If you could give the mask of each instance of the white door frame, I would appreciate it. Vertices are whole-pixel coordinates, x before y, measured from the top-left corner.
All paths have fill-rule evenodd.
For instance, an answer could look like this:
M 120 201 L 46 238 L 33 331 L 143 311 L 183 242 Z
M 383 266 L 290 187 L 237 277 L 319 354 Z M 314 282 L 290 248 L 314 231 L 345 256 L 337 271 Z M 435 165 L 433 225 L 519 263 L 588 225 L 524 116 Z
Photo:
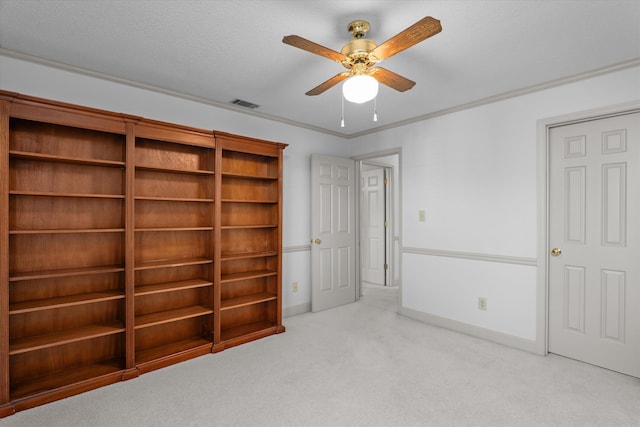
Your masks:
M 550 128 L 589 121 L 636 112 L 640 112 L 640 102 L 633 102 L 563 115 L 538 120 L 537 125 L 538 153 L 537 166 L 538 177 L 537 181 L 538 207 L 537 290 L 537 307 L 536 342 L 535 347 L 537 354 L 548 355 L 548 344 L 549 288 L 549 269 L 548 264 L 550 247 L 549 238 L 549 221 L 550 151 L 549 147 L 550 141 Z
M 392 229 L 391 234 L 391 241 L 389 245 L 391 249 L 390 260 L 390 266 L 388 274 L 389 280 L 393 284 L 397 272 L 398 278 L 397 306 L 400 310 L 402 299 L 402 281 L 401 256 L 394 256 L 396 245 L 400 254 L 402 246 L 402 197 L 402 151 L 400 147 L 350 157 L 356 162 L 356 182 L 359 183 L 361 178 L 360 173 L 362 163 L 370 160 L 368 163 L 378 158 L 394 155 L 398 155 L 398 164 L 395 173 L 397 176 L 397 185 L 398 191 L 391 190 L 393 194 L 393 204 L 398 206 L 398 216 L 393 215 L 393 220 L 398 229 L 398 233 L 397 244 L 394 240 Z M 356 300 L 358 300 L 361 294 L 360 278 L 360 271 L 361 267 L 360 260 L 360 241 L 361 237 L 360 228 L 360 209 L 361 187 L 359 184 L 355 192 L 356 212 L 356 284 Z

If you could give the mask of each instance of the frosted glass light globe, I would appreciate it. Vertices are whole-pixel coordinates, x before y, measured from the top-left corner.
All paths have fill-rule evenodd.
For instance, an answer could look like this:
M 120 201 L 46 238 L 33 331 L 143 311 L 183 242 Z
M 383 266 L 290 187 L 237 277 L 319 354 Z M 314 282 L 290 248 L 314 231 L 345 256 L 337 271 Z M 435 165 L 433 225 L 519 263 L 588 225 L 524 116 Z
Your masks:
M 342 88 L 344 97 L 347 101 L 360 104 L 372 100 L 377 96 L 378 90 L 378 81 L 370 75 L 357 75 L 352 77 L 351 77 L 344 82 Z

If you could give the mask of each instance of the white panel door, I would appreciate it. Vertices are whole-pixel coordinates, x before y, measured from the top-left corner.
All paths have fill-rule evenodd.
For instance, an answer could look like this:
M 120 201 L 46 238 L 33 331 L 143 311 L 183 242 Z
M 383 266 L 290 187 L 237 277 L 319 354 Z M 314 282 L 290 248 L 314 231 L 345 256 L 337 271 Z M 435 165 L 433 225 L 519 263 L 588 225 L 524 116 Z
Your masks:
M 385 176 L 384 169 L 379 167 L 361 171 L 362 194 L 361 211 L 361 230 L 362 234 L 361 261 L 362 280 L 371 283 L 379 285 L 385 285 L 386 272 L 385 268 L 386 260 L 386 232 L 385 221 L 386 205 Z
M 355 238 L 354 183 L 355 161 L 348 159 L 316 155 L 312 155 L 311 176 L 311 216 L 312 230 L 311 271 L 312 311 L 319 311 L 356 301 L 355 275 Z
M 549 351 L 640 378 L 640 112 L 558 127 L 550 130 L 550 204 L 549 241 L 552 249 L 549 259 Z

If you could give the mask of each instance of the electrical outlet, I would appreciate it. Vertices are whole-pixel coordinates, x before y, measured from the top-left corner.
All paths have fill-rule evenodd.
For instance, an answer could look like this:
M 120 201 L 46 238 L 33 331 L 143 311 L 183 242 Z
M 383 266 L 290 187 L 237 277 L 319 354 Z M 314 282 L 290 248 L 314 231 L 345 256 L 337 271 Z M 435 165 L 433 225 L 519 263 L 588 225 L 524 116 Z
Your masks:
M 478 300 L 478 309 L 484 311 L 488 310 L 487 309 L 487 298 L 481 297 L 479 297 Z
M 298 292 L 298 283 L 297 281 L 292 283 L 292 292 Z
M 425 210 L 419 210 L 418 213 L 418 218 L 419 222 L 425 222 L 426 219 Z

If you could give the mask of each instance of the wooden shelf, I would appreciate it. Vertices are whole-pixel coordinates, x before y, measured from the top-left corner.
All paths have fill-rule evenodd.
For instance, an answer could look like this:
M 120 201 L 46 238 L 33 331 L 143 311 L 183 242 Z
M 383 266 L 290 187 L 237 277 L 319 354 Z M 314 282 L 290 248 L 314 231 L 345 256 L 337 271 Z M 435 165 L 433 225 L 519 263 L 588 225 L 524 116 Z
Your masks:
M 162 201 L 185 202 L 194 202 L 213 203 L 215 199 L 197 198 L 186 198 L 168 197 L 146 196 L 135 196 L 135 200 L 158 201 Z
M 126 298 L 124 292 L 119 290 L 108 291 L 74 295 L 29 301 L 10 304 L 9 313 L 11 315 L 61 308 L 84 304 L 101 302 Z
M 135 296 L 141 296 L 169 292 L 212 286 L 214 284 L 210 281 L 201 279 L 194 279 L 192 280 L 188 280 L 173 282 L 168 282 L 150 285 L 138 286 L 135 291 Z
M 256 199 L 252 200 L 230 199 L 222 199 L 221 201 L 224 203 L 239 203 L 260 204 L 276 204 L 279 202 L 276 200 L 270 200 Z
M 104 325 L 91 325 L 67 330 L 57 331 L 47 334 L 10 341 L 9 354 L 14 355 L 22 353 L 80 341 L 87 340 L 113 334 L 124 332 L 125 328 L 119 321 Z
M 18 96 L 0 114 L 0 119 L 8 124 L 0 133 L 8 168 L 0 172 L 7 201 L 0 214 L 3 224 L 0 253 L 7 257 L 0 261 L 8 270 L 8 282 L 4 287 L 5 315 L 1 329 L 5 344 L 0 356 L 1 376 L 6 380 L 0 386 L 4 404 L 10 403 L 18 411 L 122 380 L 128 358 L 126 317 L 129 311 L 127 304 L 127 238 L 131 236 L 127 214 L 130 187 L 127 183 L 127 135 L 132 125 L 120 114 L 109 116 L 63 104 L 32 99 L 26 101 Z
M 77 157 L 56 155 L 22 151 L 10 150 L 9 153 L 12 157 L 43 161 L 59 162 L 77 164 L 111 167 L 124 168 L 126 162 L 118 161 L 103 160 L 97 159 L 81 158 Z
M 223 171 L 221 175 L 225 176 L 254 180 L 262 180 L 277 181 L 279 177 L 275 176 L 271 176 L 257 175 L 240 173 L 232 172 L 227 172 Z
M 149 261 L 143 262 L 138 265 L 136 265 L 135 270 L 142 270 L 162 268 L 173 267 L 178 267 L 190 265 L 207 264 L 213 263 L 213 259 L 205 258 L 185 258 L 181 259 L 159 260 Z
M 8 192 L 11 195 L 38 196 L 55 197 L 85 198 L 112 199 L 125 199 L 125 196 L 121 194 L 109 194 L 87 193 L 71 193 L 51 192 L 29 191 L 12 191 L 14 190 Z
M 255 229 L 272 228 L 276 228 L 279 226 L 276 224 L 248 224 L 246 225 L 223 225 L 222 224 L 221 229 L 225 230 L 226 229 Z
M 239 297 L 223 300 L 221 302 L 221 310 L 228 310 L 246 306 L 249 305 L 257 304 L 277 299 L 277 296 L 269 293 L 265 292 L 261 293 Z
M 201 337 L 195 337 L 190 339 L 184 340 L 166 345 L 138 351 L 135 354 L 135 359 L 137 364 L 143 364 L 181 353 L 203 347 L 208 348 L 209 353 L 213 343 Z
M 257 322 L 249 323 L 226 329 L 221 330 L 222 340 L 224 341 L 259 332 L 268 329 L 274 328 L 277 326 L 274 322 L 268 321 L 259 321 Z
M 175 168 L 170 168 L 155 166 L 140 165 L 136 165 L 135 168 L 141 170 L 145 170 L 162 172 L 173 173 L 189 174 L 198 175 L 215 175 L 214 171 L 202 170 L 191 170 Z
M 201 306 L 190 306 L 181 308 L 148 314 L 136 317 L 135 322 L 135 329 L 138 329 L 186 319 L 196 317 L 212 314 L 214 310 Z
M 78 367 L 62 371 L 54 372 L 49 375 L 42 377 L 33 378 L 17 383 L 11 390 L 11 399 L 19 399 L 31 395 L 57 389 L 74 384 L 92 380 L 98 377 L 119 373 L 123 370 L 122 363 L 120 360 L 110 360 Z
M 124 266 L 114 265 L 116 266 L 105 266 L 93 267 L 75 268 L 39 271 L 19 272 L 10 273 L 9 281 L 17 281 L 52 278 L 76 276 L 101 274 L 118 272 L 122 272 L 125 270 Z
M 10 230 L 9 234 L 15 235 L 22 234 L 65 234 L 88 233 L 122 233 L 126 230 L 123 228 L 114 228 L 112 229 L 48 229 Z
M 134 220 L 134 232 L 135 259 L 148 261 L 135 263 L 134 307 L 139 314 L 134 319 L 135 341 L 135 365 L 140 372 L 145 372 L 211 352 L 214 320 L 213 302 L 215 239 L 215 174 L 214 170 L 216 151 L 212 133 L 186 134 L 172 127 L 154 126 L 143 131 L 144 136 L 136 136 L 134 151 L 135 165 L 134 188 L 135 197 Z M 207 145 L 200 144 L 208 140 Z
M 235 253 L 221 254 L 221 260 L 224 261 L 238 260 L 245 259 L 266 257 L 279 255 L 277 251 L 266 251 L 264 252 L 257 252 Z
M 250 279 L 273 276 L 277 275 L 277 271 L 265 270 L 258 270 L 254 271 L 250 271 L 238 273 L 229 274 L 225 274 L 221 276 L 221 283 L 225 283 L 230 282 Z
M 160 227 L 138 228 L 134 230 L 137 232 L 154 232 L 177 231 L 213 231 L 213 225 L 208 227 Z

